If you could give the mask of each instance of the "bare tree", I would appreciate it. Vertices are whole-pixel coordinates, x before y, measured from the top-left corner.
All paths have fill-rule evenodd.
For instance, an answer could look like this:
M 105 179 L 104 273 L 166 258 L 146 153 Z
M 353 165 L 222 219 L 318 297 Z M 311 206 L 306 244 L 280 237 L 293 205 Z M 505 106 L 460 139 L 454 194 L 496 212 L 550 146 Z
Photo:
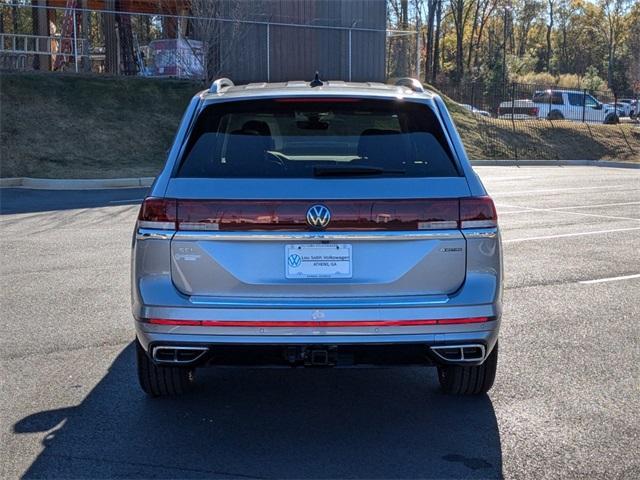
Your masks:
M 256 24 L 251 26 L 242 22 L 248 20 L 252 11 L 260 5 L 245 1 L 225 2 L 210 0 L 191 0 L 191 11 L 194 18 L 191 24 L 194 38 L 202 42 L 204 69 L 207 82 L 221 76 L 227 75 L 231 68 L 230 62 L 235 58 L 243 58 L 242 43 L 251 28 L 257 28 Z

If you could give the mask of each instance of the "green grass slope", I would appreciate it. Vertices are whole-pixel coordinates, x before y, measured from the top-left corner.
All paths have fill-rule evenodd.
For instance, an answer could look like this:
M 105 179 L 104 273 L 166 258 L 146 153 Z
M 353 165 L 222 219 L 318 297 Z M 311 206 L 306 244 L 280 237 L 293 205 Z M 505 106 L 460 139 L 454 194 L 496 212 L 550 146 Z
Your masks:
M 609 160 L 633 162 L 640 162 L 640 125 L 634 124 L 605 125 L 599 124 L 590 124 L 568 121 L 526 120 L 510 120 L 485 117 L 473 114 L 449 98 L 441 94 L 454 120 L 470 158 L 475 160 L 488 159 L 530 159 L 553 160 Z
M 0 83 L 0 175 L 4 177 L 25 176 L 52 178 L 99 178 L 155 175 L 161 167 L 182 114 L 193 94 L 204 87 L 192 82 L 141 79 L 135 78 L 106 78 L 51 74 L 3 74 Z
M 155 175 L 161 167 L 182 114 L 192 95 L 203 88 L 202 84 L 184 81 L 67 75 L 46 73 L 41 74 L 3 73 L 0 79 L 0 177 L 25 176 L 47 178 L 106 178 Z M 640 128 L 630 125 L 585 125 L 568 122 L 557 122 L 527 121 L 513 122 L 476 116 L 445 97 L 468 154 L 473 159 L 525 158 L 530 159 L 607 159 L 640 161 Z

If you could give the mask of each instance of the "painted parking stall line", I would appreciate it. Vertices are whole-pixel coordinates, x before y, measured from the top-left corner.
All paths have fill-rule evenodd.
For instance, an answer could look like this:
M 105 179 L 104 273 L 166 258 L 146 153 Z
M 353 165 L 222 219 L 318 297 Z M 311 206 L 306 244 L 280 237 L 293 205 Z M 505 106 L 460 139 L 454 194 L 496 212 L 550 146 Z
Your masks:
M 628 275 L 596 279 L 580 281 L 577 283 L 584 284 L 593 284 L 609 282 L 636 279 L 640 278 L 640 274 L 631 274 L 633 275 Z
M 624 187 L 627 185 L 621 185 L 616 185 L 597 186 L 587 187 L 573 187 L 550 189 L 544 189 L 522 190 L 517 191 L 495 192 L 490 192 L 492 197 L 509 196 L 517 196 L 523 194 L 527 194 L 550 193 L 558 192 L 562 193 L 570 191 L 597 190 L 610 189 L 614 189 Z
M 606 234 L 620 232 L 636 231 L 640 230 L 640 227 L 634 227 L 630 228 L 612 229 L 595 231 L 579 232 L 561 234 L 542 236 L 537 236 L 521 238 L 503 240 L 503 243 L 515 243 L 519 242 L 540 240 L 560 238 L 602 234 Z
M 500 204 L 496 204 L 497 207 L 506 207 L 519 209 L 521 210 L 513 210 L 504 213 L 517 213 L 534 212 L 559 213 L 571 215 L 602 218 L 614 220 L 625 220 L 637 222 L 640 222 L 640 218 L 611 215 L 606 215 L 569 211 L 557 208 L 544 208 L 528 207 L 516 205 Z

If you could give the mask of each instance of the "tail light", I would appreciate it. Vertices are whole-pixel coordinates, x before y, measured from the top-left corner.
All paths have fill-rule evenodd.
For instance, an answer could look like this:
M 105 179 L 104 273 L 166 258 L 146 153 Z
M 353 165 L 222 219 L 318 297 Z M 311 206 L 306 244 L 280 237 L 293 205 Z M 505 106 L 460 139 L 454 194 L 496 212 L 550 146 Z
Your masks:
M 530 107 L 530 111 L 529 115 L 532 116 L 537 117 L 539 112 L 539 111 L 538 107 L 532 107 L 531 109 Z
M 308 201 L 229 201 L 207 200 L 181 200 L 150 197 L 144 200 L 139 213 L 138 226 L 142 228 L 181 230 L 220 231 L 306 231 L 310 229 L 306 219 L 308 208 L 316 202 Z M 406 231 L 496 227 L 497 217 L 493 201 L 488 197 L 471 197 L 460 199 L 389 200 L 344 201 L 338 200 L 323 202 L 331 212 L 331 219 L 326 231 Z
M 486 195 L 481 197 L 474 197 L 464 198 L 460 200 L 460 228 L 464 229 L 497 227 L 497 213 L 493 202 L 491 198 Z
M 142 228 L 165 229 L 177 229 L 177 201 L 174 199 L 169 199 L 150 197 L 146 197 L 141 206 L 138 218 L 138 226 Z

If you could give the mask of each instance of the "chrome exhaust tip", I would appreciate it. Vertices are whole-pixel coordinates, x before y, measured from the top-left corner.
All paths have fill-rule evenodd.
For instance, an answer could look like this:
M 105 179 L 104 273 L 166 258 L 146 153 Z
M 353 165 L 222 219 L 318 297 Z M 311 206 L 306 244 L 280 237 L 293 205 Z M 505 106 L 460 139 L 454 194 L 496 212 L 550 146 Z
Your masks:
M 438 357 L 448 362 L 475 362 L 484 361 L 486 353 L 486 347 L 481 344 L 466 344 L 464 345 L 450 345 L 432 346 L 431 349 Z
M 198 360 L 209 350 L 208 347 L 192 346 L 181 346 L 161 345 L 152 347 L 152 359 L 156 362 L 166 364 L 190 364 L 195 362 Z

